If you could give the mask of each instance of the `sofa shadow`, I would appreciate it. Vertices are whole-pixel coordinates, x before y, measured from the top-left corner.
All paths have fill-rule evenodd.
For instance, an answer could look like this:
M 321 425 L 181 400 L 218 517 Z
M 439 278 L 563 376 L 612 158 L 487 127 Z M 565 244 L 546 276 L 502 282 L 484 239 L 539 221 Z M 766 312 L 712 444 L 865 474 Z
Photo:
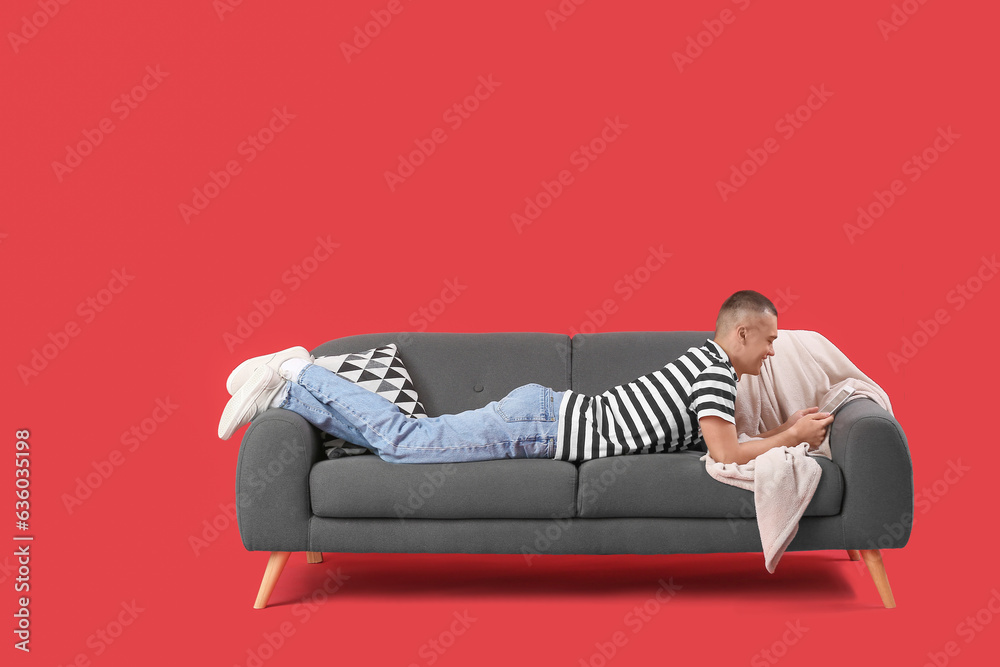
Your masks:
M 270 601 L 270 606 L 292 605 L 313 599 L 378 598 L 427 598 L 482 597 L 499 599 L 561 597 L 616 597 L 628 594 L 652 596 L 661 588 L 660 580 L 681 586 L 678 594 L 691 601 L 740 598 L 795 602 L 819 602 L 828 610 L 836 610 L 836 602 L 845 603 L 844 611 L 869 606 L 883 608 L 876 597 L 871 600 L 859 600 L 854 587 L 871 583 L 866 572 L 861 572 L 847 557 L 837 558 L 834 552 L 794 552 L 783 555 L 774 574 L 766 572 L 762 553 L 646 555 L 545 555 L 528 558 L 519 554 L 388 554 L 326 553 L 322 564 L 289 563 Z M 319 592 L 339 574 L 341 583 L 328 598 Z

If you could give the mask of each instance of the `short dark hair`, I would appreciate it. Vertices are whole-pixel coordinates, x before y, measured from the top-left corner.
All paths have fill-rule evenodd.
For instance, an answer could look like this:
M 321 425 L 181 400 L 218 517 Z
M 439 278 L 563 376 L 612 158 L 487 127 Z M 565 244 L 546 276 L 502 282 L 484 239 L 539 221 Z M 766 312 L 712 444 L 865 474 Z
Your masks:
M 734 293 L 722 304 L 717 318 L 715 336 L 726 333 L 732 328 L 744 322 L 747 317 L 771 314 L 777 317 L 777 311 L 773 303 L 766 297 L 758 292 L 751 290 L 742 290 Z

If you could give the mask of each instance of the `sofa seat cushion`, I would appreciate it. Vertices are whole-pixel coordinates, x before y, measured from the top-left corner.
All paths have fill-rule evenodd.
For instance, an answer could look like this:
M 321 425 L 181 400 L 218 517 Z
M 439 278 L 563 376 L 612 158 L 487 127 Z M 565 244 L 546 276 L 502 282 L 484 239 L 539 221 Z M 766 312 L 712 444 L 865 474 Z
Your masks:
M 312 509 L 315 515 L 328 518 L 366 517 L 389 518 L 465 519 L 478 518 L 566 518 L 575 516 L 577 468 L 573 463 L 548 459 L 505 459 L 471 462 L 432 464 L 403 464 L 386 462 L 376 456 L 359 456 L 320 461 L 312 467 L 309 478 Z
M 756 518 L 753 492 L 720 482 L 712 478 L 705 469 L 705 462 L 699 460 L 704 452 L 692 451 L 618 456 L 586 461 L 579 465 L 578 515 L 587 518 L 627 517 L 712 518 Z M 814 457 L 822 469 L 820 483 L 803 516 L 832 516 L 840 513 L 844 486 L 842 472 L 837 464 L 824 457 Z

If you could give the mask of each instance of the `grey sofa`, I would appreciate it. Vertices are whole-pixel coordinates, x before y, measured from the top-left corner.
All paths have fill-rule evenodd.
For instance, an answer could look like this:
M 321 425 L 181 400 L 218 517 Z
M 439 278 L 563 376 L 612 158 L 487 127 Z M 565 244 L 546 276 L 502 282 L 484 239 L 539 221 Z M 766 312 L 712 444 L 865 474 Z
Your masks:
M 712 480 L 699 458 L 705 451 L 703 440 L 694 451 L 613 457 L 577 463 L 544 459 L 513 459 L 443 464 L 393 464 L 372 455 L 327 458 L 322 434 L 298 415 L 281 409 L 265 411 L 248 426 L 239 449 L 236 485 L 238 527 L 246 550 L 272 552 L 254 607 L 264 607 L 291 552 L 306 552 L 308 562 L 321 562 L 323 552 L 370 552 L 523 554 L 529 559 L 549 554 L 645 554 L 762 552 L 751 492 Z M 709 332 L 608 332 L 570 336 L 544 333 L 400 333 L 360 334 L 331 340 L 312 351 L 315 356 L 361 351 L 395 341 L 429 416 L 482 407 L 526 382 L 596 394 L 658 368 L 713 335 Z M 870 399 L 854 399 L 843 408 L 831 426 L 832 461 L 818 456 L 822 479 L 787 552 L 844 549 L 851 560 L 864 559 L 886 607 L 895 607 L 879 549 L 904 547 L 911 532 L 914 496 L 912 466 L 906 438 L 898 421 Z

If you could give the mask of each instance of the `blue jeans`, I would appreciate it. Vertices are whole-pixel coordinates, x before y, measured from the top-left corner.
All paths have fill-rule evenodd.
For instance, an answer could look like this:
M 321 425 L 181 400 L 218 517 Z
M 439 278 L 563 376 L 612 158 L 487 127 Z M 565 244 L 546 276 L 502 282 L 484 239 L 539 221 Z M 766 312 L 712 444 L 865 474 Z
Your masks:
M 385 461 L 396 463 L 432 463 L 476 461 L 509 458 L 551 458 L 555 456 L 559 406 L 565 393 L 532 382 L 514 389 L 504 397 L 483 407 L 458 413 L 415 419 L 406 416 L 390 401 L 320 366 L 310 364 L 288 385 L 287 394 L 279 406 L 295 412 L 323 431 L 370 449 Z

